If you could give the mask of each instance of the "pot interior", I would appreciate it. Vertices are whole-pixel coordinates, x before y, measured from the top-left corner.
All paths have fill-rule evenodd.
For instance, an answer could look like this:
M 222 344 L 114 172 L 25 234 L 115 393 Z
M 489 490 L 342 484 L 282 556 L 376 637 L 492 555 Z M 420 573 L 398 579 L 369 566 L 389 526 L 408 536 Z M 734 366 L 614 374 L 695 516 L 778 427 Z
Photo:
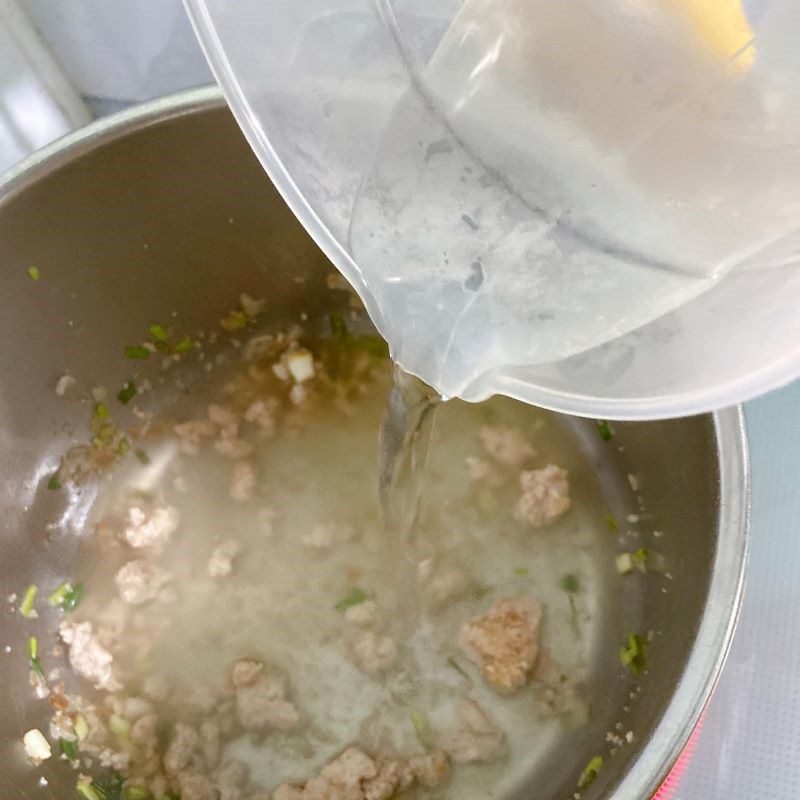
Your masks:
M 34 584 L 49 590 L 73 570 L 99 483 L 49 492 L 46 485 L 68 447 L 86 440 L 92 387 L 103 385 L 114 391 L 136 373 L 157 383 L 161 373 L 154 364 L 132 364 L 122 353 L 154 320 L 177 319 L 186 331 L 215 327 L 242 291 L 267 300 L 265 315 L 273 326 L 291 324 L 304 315 L 312 322 L 349 305 L 346 293 L 328 289 L 329 263 L 297 222 L 253 156 L 229 112 L 216 100 L 136 119 L 65 149 L 10 183 L 0 202 L 0 297 L 4 298 L 0 343 L 0 582 L 3 598 Z M 546 800 L 573 796 L 580 771 L 594 755 L 604 755 L 604 767 L 584 798 L 609 797 L 649 746 L 667 755 L 686 734 L 699 709 L 680 709 L 684 731 L 658 729 L 681 683 L 707 611 L 721 535 L 719 424 L 711 415 L 673 421 L 613 424 L 614 438 L 605 442 L 593 421 L 561 419 L 559 423 L 583 455 L 587 483 L 597 484 L 601 516 L 612 515 L 619 525 L 594 552 L 602 585 L 592 626 L 592 664 L 585 688 L 591 711 L 586 725 L 564 728 L 508 796 Z M 27 637 L 51 641 L 61 613 L 42 603 L 38 620 L 23 619 L 16 603 L 9 603 L 2 615 L 0 670 L 3 714 L 0 718 L 0 794 L 6 798 L 65 798 L 73 789 L 77 775 L 66 762 L 52 758 L 36 769 L 26 761 L 20 742 L 23 731 L 36 727 L 47 732 L 48 704 L 35 699 L 28 686 Z M 155 411 L 194 391 L 194 370 L 180 368 L 146 400 Z M 619 650 L 631 630 L 650 636 L 647 673 L 636 677 L 620 663 Z M 659 554 L 663 567 L 656 572 L 619 576 L 614 555 L 643 547 Z M 714 648 L 724 649 L 739 595 L 735 591 L 717 601 Z M 645 798 L 665 765 L 650 757 L 641 791 Z M 53 389 L 66 372 L 77 380 L 74 389 L 62 398 Z M 630 732 L 633 740 L 615 748 L 606 738 Z M 708 691 L 714 677 L 711 671 L 697 678 Z M 730 564 L 741 567 L 743 540 Z M 36 265 L 40 278 L 34 282 L 26 270 Z M 735 442 L 730 457 L 743 458 Z M 742 496 L 729 502 L 743 508 Z

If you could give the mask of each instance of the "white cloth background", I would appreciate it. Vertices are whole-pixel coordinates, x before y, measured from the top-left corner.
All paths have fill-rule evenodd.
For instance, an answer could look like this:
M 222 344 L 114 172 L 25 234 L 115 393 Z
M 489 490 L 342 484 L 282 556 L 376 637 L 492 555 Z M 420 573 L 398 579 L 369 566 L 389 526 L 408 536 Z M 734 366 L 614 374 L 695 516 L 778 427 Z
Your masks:
M 197 42 L 180 0 L 23 0 L 22 4 L 46 41 L 52 46 L 66 75 L 84 96 L 107 101 L 136 102 L 181 89 L 209 83 L 213 78 Z

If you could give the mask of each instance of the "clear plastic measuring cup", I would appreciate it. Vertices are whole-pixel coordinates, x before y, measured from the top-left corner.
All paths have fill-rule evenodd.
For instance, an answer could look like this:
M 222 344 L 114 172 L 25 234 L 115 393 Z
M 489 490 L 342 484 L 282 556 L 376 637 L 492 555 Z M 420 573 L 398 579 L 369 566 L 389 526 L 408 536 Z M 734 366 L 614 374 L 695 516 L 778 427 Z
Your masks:
M 446 394 L 477 400 L 498 392 L 562 411 L 608 418 L 649 418 L 693 413 L 729 404 L 767 390 L 800 375 L 800 60 L 800 7 L 792 0 L 567 0 L 271 0 L 186 0 L 196 29 L 234 112 L 267 171 L 310 233 L 356 288 L 400 364 Z

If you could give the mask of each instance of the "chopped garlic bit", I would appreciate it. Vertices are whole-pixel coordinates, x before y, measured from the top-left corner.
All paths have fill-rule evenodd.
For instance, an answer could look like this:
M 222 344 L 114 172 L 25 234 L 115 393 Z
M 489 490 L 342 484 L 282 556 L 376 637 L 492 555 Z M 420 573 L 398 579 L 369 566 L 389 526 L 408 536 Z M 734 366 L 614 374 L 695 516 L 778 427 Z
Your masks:
M 244 348 L 244 360 L 248 362 L 255 361 L 267 356 L 274 345 L 275 339 L 274 335 L 270 334 L 263 334 L 252 338 L 247 342 Z
M 26 754 L 31 761 L 37 765 L 43 761 L 50 758 L 52 754 L 51 747 L 47 740 L 40 730 L 36 729 L 31 729 L 26 732 L 23 737 L 23 743 Z
M 284 381 L 288 381 L 290 377 L 288 369 L 286 365 L 283 362 L 279 361 L 272 365 L 272 370 L 275 375 L 279 380 Z
M 338 522 L 326 522 L 315 524 L 310 533 L 302 536 L 301 540 L 304 546 L 316 550 L 326 550 L 338 545 L 351 541 L 355 536 L 356 532 L 352 525 Z
M 235 540 L 229 539 L 214 549 L 209 559 L 207 567 L 209 575 L 215 578 L 224 577 L 230 574 L 233 569 L 233 562 L 236 557 L 241 551 L 241 545 Z
M 256 475 L 254 467 L 249 463 L 244 461 L 240 461 L 235 463 L 232 471 L 229 492 L 230 496 L 235 500 L 241 502 L 250 499 L 253 495 L 256 483 Z
M 86 719 L 83 714 L 78 713 L 74 721 L 74 732 L 80 742 L 83 740 L 89 735 L 89 727 Z
M 308 396 L 308 393 L 304 385 L 298 383 L 292 386 L 289 393 L 289 398 L 291 403 L 296 406 L 302 405 Z
M 619 574 L 628 574 L 634 570 L 634 562 L 631 553 L 625 552 L 620 554 L 616 558 L 616 567 Z
M 240 296 L 240 305 L 246 316 L 251 319 L 256 318 L 263 310 L 266 303 L 266 299 L 255 299 L 243 292 Z
M 349 290 L 349 285 L 343 276 L 337 272 L 333 272 L 326 275 L 326 284 L 330 290 L 343 290 L 345 291 Z
M 76 382 L 75 378 L 68 374 L 63 374 L 58 380 L 56 384 L 55 391 L 56 395 L 62 398 L 65 394 Z
M 345 611 L 345 617 L 347 621 L 359 626 L 368 627 L 376 623 L 378 619 L 378 607 L 374 601 L 367 600 L 363 602 L 349 607 Z
M 298 383 L 302 383 L 314 377 L 315 373 L 314 361 L 311 352 L 304 348 L 299 348 L 286 354 L 286 366 L 293 379 Z

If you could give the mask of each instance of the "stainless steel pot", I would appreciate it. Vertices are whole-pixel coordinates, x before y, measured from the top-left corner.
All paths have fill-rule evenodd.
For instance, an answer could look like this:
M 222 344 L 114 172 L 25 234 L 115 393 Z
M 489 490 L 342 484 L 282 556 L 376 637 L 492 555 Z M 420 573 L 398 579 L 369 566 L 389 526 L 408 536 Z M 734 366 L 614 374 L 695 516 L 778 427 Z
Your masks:
M 53 390 L 58 376 L 68 370 L 85 389 L 95 384 L 122 385 L 131 367 L 119 356 L 122 344 L 138 340 L 147 324 L 180 308 L 185 329 L 201 328 L 220 314 L 216 298 L 242 286 L 265 286 L 271 313 L 290 318 L 303 309 L 312 314 L 330 302 L 325 287 L 326 260 L 289 212 L 250 151 L 216 89 L 181 93 L 94 124 L 37 153 L 6 178 L 0 189 L 0 559 L 1 597 L 68 572 L 92 489 L 66 494 L 46 491 L 47 480 L 60 456 L 86 426 L 86 406 L 57 397 Z M 592 722 L 584 729 L 571 732 L 524 796 L 544 799 L 572 797 L 576 773 L 599 750 L 615 720 L 637 733 L 635 742 L 608 759 L 599 779 L 583 796 L 639 800 L 652 796 L 680 752 L 708 700 L 730 644 L 741 597 L 746 546 L 748 483 L 745 435 L 740 411 L 732 409 L 683 420 L 615 425 L 619 450 L 586 435 L 585 446 L 611 499 L 625 489 L 627 472 L 636 471 L 648 506 L 664 535 L 658 543 L 675 580 L 656 576 L 614 603 L 620 615 L 655 633 L 654 658 L 641 692 L 627 713 L 615 650 L 619 633 L 614 615 L 608 615 L 609 655 L 594 678 Z M 0 796 L 4 798 L 65 798 L 72 790 L 75 776 L 65 763 L 52 760 L 36 770 L 25 761 L 20 742 L 22 732 L 37 725 L 46 731 L 47 709 L 34 700 L 27 685 L 26 637 L 51 633 L 57 617 L 46 612 L 33 624 L 8 608 L 1 618 L 0 651 Z M 35 264 L 42 278 L 33 282 L 26 270 Z

